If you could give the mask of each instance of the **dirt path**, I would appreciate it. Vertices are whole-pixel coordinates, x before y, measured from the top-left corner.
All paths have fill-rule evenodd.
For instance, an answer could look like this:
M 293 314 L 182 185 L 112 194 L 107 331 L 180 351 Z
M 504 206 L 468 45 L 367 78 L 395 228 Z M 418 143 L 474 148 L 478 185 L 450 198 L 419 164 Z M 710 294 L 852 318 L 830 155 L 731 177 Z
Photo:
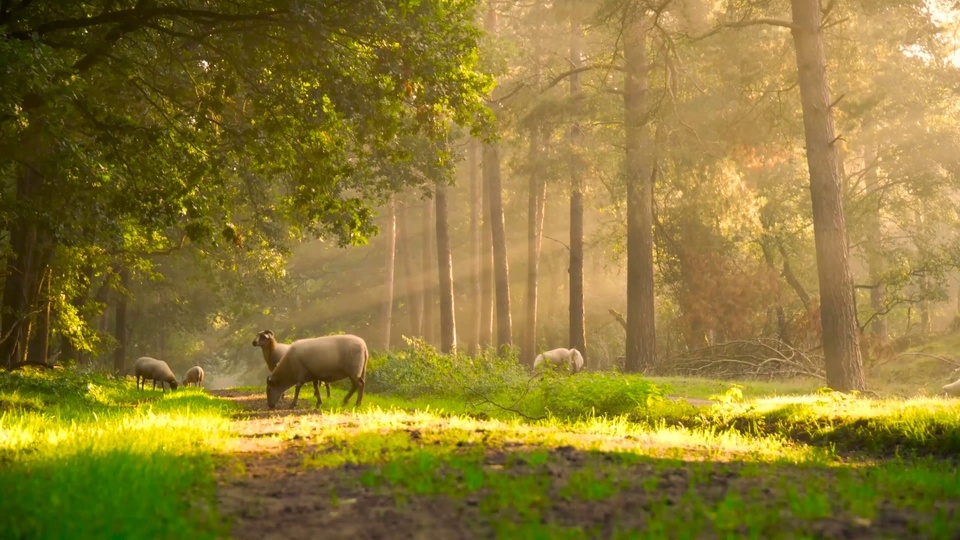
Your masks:
M 723 533 L 709 528 L 718 517 L 703 518 L 704 510 L 693 510 L 691 495 L 706 508 L 718 508 L 731 492 L 756 505 L 778 505 L 768 479 L 809 475 L 809 469 L 780 467 L 768 474 L 742 474 L 743 463 L 664 462 L 633 460 L 614 453 L 585 452 L 569 446 L 529 446 L 496 439 L 496 429 L 485 430 L 483 422 L 472 426 L 474 438 L 456 443 L 456 452 L 474 453 L 476 469 L 442 460 L 425 464 L 407 463 L 405 468 L 388 469 L 394 454 L 385 449 L 381 465 L 354 465 L 348 461 L 335 466 L 314 466 L 310 459 L 329 459 L 351 452 L 361 439 L 330 439 L 330 432 L 348 436 L 363 432 L 378 439 L 398 436 L 416 449 L 438 444 L 435 434 L 449 428 L 439 423 L 425 427 L 419 419 L 393 421 L 388 427 L 370 431 L 367 417 L 355 413 L 319 414 L 310 409 L 268 411 L 264 395 L 223 390 L 210 393 L 239 402 L 244 408 L 235 421 L 239 435 L 219 471 L 218 501 L 221 513 L 232 520 L 231 537 L 256 540 L 314 538 L 384 539 L 549 538 L 559 537 L 610 538 L 626 531 L 646 530 L 651 519 L 675 518 L 675 528 L 652 536 L 674 538 L 678 529 L 698 521 L 709 525 L 696 538 L 713 538 L 748 535 L 746 527 L 736 528 L 743 511 L 733 513 L 733 528 Z M 788 515 L 773 530 L 792 532 L 777 537 L 860 538 L 917 538 L 910 517 L 893 507 L 882 509 L 871 523 L 845 515 L 804 521 Z M 477 473 L 488 480 L 482 489 L 469 488 Z M 609 485 L 615 486 L 613 493 L 597 488 Z

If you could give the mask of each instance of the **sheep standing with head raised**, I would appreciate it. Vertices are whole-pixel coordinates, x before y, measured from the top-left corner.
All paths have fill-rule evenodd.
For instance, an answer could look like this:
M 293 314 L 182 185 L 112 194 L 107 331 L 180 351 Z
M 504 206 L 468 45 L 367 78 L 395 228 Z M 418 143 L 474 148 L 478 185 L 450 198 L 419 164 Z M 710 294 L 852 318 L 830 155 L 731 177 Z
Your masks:
M 200 366 L 194 366 L 187 371 L 183 378 L 183 385 L 186 387 L 192 384 L 199 387 L 203 380 L 205 374 L 203 370 Z
M 134 371 L 137 381 L 138 390 L 145 388 L 145 381 L 149 379 L 153 381 L 154 390 L 159 381 L 162 392 L 165 392 L 164 383 L 168 383 L 172 391 L 178 388 L 178 384 L 176 378 L 169 366 L 166 362 L 149 357 L 141 357 L 134 362 Z M 141 388 L 141 380 L 144 384 Z
M 346 405 L 353 393 L 357 393 L 357 407 L 361 404 L 364 391 L 364 381 L 366 366 L 369 355 L 365 341 L 354 335 L 335 335 L 294 341 L 267 380 L 267 398 L 269 408 L 274 409 L 285 391 L 292 386 L 296 386 L 292 407 L 296 407 L 300 386 L 310 381 L 334 382 L 345 379 L 350 379 L 352 386 L 342 403 Z M 317 397 L 317 409 L 321 404 L 321 400 L 318 392 Z
M 256 337 L 253 341 L 253 346 L 261 348 L 263 356 L 268 368 L 271 372 L 275 369 L 283 356 L 290 347 L 290 345 L 277 342 L 272 331 L 265 330 L 258 333 Z M 315 393 L 315 397 L 320 400 L 319 384 L 317 380 L 312 380 Z M 327 397 L 331 398 L 330 382 L 323 381 L 326 387 Z M 303 383 L 298 383 L 296 390 L 297 395 Z
M 549 351 L 544 352 L 537 356 L 534 362 L 534 370 L 537 370 L 542 365 L 551 365 L 557 367 L 568 367 L 572 373 L 576 373 L 582 370 L 584 363 L 581 353 L 576 349 L 557 348 Z

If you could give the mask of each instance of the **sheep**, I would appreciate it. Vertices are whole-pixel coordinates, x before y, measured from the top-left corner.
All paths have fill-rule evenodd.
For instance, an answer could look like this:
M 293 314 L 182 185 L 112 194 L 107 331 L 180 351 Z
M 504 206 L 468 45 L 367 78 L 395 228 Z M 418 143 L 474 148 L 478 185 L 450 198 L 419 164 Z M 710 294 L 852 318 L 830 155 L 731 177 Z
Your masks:
M 253 342 L 253 346 L 261 348 L 263 356 L 268 368 L 271 372 L 275 369 L 277 365 L 290 346 L 289 344 L 278 343 L 271 330 L 265 330 L 258 333 Z M 318 381 L 314 379 L 313 384 L 315 392 L 315 396 L 319 401 L 319 388 Z M 332 397 L 329 382 L 323 381 L 326 388 L 328 398 Z M 299 390 L 303 383 L 299 383 L 295 391 L 299 394 Z
M 541 364 L 547 364 L 555 366 L 568 366 L 573 374 L 583 370 L 584 361 L 580 352 L 576 349 L 557 348 L 549 351 L 544 352 L 537 356 L 534 362 L 534 370 L 537 370 Z
M 365 341 L 356 335 L 335 335 L 294 341 L 267 380 L 267 397 L 269 409 L 274 409 L 285 391 L 292 386 L 297 385 L 291 407 L 296 407 L 300 386 L 307 381 L 316 380 L 327 382 L 334 382 L 349 378 L 353 386 L 342 402 L 345 406 L 353 394 L 357 393 L 356 407 L 361 405 L 364 389 L 364 377 L 369 354 Z M 316 406 L 319 410 L 321 400 L 318 392 Z
M 149 357 L 141 357 L 135 361 L 134 370 L 137 381 L 138 390 L 143 390 L 147 379 L 153 380 L 155 390 L 158 380 L 160 383 L 161 389 L 165 394 L 164 381 L 170 385 L 171 390 L 177 390 L 178 383 L 172 371 L 166 362 Z M 141 380 L 144 384 L 141 388 Z
M 203 369 L 199 366 L 194 366 L 187 371 L 183 378 L 183 383 L 185 387 L 189 386 L 191 383 L 198 387 L 203 382 L 205 374 Z
M 948 396 L 960 396 L 960 379 L 954 382 L 946 385 L 942 387 L 943 393 Z

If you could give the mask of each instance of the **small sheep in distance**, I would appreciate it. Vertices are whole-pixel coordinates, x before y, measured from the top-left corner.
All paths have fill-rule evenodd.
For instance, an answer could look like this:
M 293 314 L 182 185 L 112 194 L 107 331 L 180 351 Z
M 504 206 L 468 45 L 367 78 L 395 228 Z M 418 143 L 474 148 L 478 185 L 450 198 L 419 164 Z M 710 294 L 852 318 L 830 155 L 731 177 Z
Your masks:
M 954 397 L 960 396 L 960 380 L 955 381 L 942 387 L 942 392 L 948 396 Z
M 194 366 L 187 371 L 183 378 L 183 385 L 187 388 L 191 383 L 198 387 L 203 382 L 205 374 L 203 369 L 199 366 Z
M 267 397 L 269 409 L 274 409 L 285 391 L 292 386 L 297 385 L 291 407 L 296 407 L 300 387 L 306 382 L 315 381 L 334 382 L 349 378 L 353 386 L 342 402 L 345 406 L 355 391 L 357 395 L 356 407 L 360 405 L 363 397 L 365 372 L 369 355 L 365 340 L 354 335 L 334 335 L 322 337 L 304 339 L 293 342 L 267 380 Z M 321 400 L 318 392 L 316 408 L 320 408 Z
M 291 345 L 277 342 L 272 331 L 268 330 L 264 330 L 259 332 L 253 341 L 253 346 L 261 348 L 265 362 L 269 370 L 272 372 L 290 347 Z M 318 381 L 314 380 L 313 384 L 315 392 L 315 396 L 319 400 L 320 393 L 319 388 Z M 331 398 L 330 382 L 323 381 L 326 387 L 327 397 Z M 298 392 L 303 383 L 297 386 L 297 394 Z
M 149 357 L 141 357 L 135 361 L 134 370 L 137 381 L 138 390 L 143 390 L 147 379 L 153 380 L 153 388 L 155 389 L 158 381 L 160 383 L 161 389 L 165 394 L 164 383 L 169 383 L 171 390 L 176 390 L 178 386 L 175 376 L 169 366 L 166 362 Z M 141 380 L 144 384 L 141 388 Z
M 583 369 L 584 361 L 580 352 L 576 349 L 557 348 L 540 354 L 536 358 L 534 362 L 534 370 L 539 369 L 541 365 L 551 365 L 557 367 L 566 367 L 570 369 L 571 373 L 577 373 Z

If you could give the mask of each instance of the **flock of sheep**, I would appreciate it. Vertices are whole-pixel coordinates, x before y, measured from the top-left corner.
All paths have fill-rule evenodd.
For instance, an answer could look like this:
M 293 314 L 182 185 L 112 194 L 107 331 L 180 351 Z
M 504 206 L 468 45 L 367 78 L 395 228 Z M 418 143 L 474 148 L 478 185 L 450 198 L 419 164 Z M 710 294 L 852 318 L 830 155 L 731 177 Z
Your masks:
M 267 398 L 269 407 L 274 410 L 287 388 L 296 387 L 292 407 L 296 407 L 301 386 L 312 381 L 317 402 L 315 407 L 320 408 L 322 401 L 318 383 L 323 382 L 330 398 L 330 383 L 346 379 L 351 381 L 352 387 L 342 402 L 345 406 L 353 395 L 357 393 L 356 406 L 361 404 L 364 391 L 364 380 L 369 353 L 365 341 L 356 335 L 339 335 L 302 339 L 289 344 L 278 343 L 271 331 L 265 330 L 258 333 L 252 345 L 261 348 L 266 363 L 271 372 L 267 380 Z M 144 389 L 146 380 L 152 380 L 154 390 L 158 383 L 164 393 L 166 383 L 174 391 L 178 386 L 177 379 L 167 363 L 151 357 L 141 357 L 133 364 L 138 390 Z M 188 370 L 183 379 L 185 385 L 194 384 L 199 386 L 205 376 L 201 366 L 194 366 Z

